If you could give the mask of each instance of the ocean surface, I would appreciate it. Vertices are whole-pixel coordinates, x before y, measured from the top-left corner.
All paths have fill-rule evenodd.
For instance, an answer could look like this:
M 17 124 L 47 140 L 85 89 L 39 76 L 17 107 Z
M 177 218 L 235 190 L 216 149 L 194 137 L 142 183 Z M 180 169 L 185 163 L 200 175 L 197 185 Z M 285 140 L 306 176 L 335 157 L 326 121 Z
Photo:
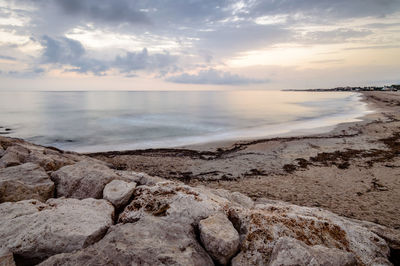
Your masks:
M 81 152 L 89 152 L 167 147 L 173 147 L 192 144 L 239 139 L 247 139 L 264 137 L 327 131 L 339 123 L 356 121 L 368 112 L 366 104 L 360 101 L 361 97 L 358 93 L 342 92 L 245 91 L 116 91 L 30 92 L 2 91 L 0 95 L 0 135 L 23 138 L 38 144 L 52 146 L 63 149 Z

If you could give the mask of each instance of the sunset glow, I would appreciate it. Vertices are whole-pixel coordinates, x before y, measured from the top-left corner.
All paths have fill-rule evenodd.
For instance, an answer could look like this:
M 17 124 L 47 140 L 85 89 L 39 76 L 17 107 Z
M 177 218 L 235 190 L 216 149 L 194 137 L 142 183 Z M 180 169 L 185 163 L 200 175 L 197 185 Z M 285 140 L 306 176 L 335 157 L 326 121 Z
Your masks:
M 0 90 L 21 89 L 80 90 L 75 84 L 84 84 L 85 89 L 141 90 L 152 89 L 227 89 L 232 88 L 273 89 L 322 87 L 395 83 L 399 81 L 400 63 L 396 56 L 400 53 L 400 3 L 396 1 L 294 1 L 228 1 L 160 2 L 134 1 L 77 1 L 55 0 L 48 1 L 0 0 Z M 327 78 L 315 80 L 322 75 Z

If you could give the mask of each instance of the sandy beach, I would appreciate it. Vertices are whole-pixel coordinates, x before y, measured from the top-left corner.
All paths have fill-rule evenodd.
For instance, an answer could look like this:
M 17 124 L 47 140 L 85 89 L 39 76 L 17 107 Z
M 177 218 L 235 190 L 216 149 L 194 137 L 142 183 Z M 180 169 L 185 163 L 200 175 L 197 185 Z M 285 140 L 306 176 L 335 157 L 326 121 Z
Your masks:
M 243 193 L 254 199 L 263 197 L 281 200 L 300 205 L 320 207 L 347 217 L 370 221 L 400 230 L 400 217 L 398 213 L 400 206 L 400 93 L 392 92 L 363 92 L 364 100 L 374 112 L 362 118 L 360 122 L 341 124 L 329 133 L 304 136 L 262 139 L 234 142 L 216 143 L 192 146 L 175 149 L 155 149 L 98 153 L 90 154 L 90 156 L 112 163 L 115 169 L 139 171 L 169 179 L 177 179 L 192 185 L 202 185 L 214 188 L 222 188 Z

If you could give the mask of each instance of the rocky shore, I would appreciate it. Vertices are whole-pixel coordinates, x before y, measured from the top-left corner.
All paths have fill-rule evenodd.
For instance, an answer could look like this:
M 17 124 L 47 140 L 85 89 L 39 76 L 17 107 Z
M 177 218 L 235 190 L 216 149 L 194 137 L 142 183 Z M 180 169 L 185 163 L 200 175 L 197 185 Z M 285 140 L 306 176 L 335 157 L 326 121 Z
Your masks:
M 186 149 L 116 152 L 86 155 L 35 145 L 22 140 L 0 136 L 0 265 L 219 265 L 398 265 L 400 257 L 400 233 L 398 229 L 398 212 L 390 214 L 391 208 L 399 207 L 398 193 L 399 177 L 397 170 L 399 153 L 397 109 L 400 105 L 394 96 L 383 95 L 365 95 L 385 108 L 366 121 L 324 135 L 244 142 L 222 147 L 206 149 L 194 148 Z M 269 196 L 271 184 L 264 183 L 279 174 L 282 184 L 287 186 L 290 179 L 297 179 L 292 188 L 303 200 L 310 196 L 301 189 L 310 184 L 308 179 L 319 182 L 319 186 L 311 185 L 314 197 L 328 197 L 333 193 L 353 193 L 353 189 L 363 194 L 339 198 L 332 205 L 320 199 L 318 207 L 306 200 L 302 207 L 284 196 L 289 194 L 278 190 Z M 384 220 L 364 219 L 354 207 L 355 216 L 342 217 L 339 204 L 356 199 L 355 206 L 366 204 L 371 196 L 390 207 L 381 210 L 385 215 Z M 208 165 L 209 171 L 201 176 L 193 171 L 204 170 Z M 192 172 L 179 171 L 191 165 Z M 374 179 L 367 175 L 369 171 L 375 171 Z M 256 195 L 251 184 L 259 187 Z M 386 179 L 394 179 L 393 184 L 387 184 Z M 350 186 L 344 191 L 340 191 L 343 186 Z M 355 178 L 361 182 L 354 184 Z
M 173 149 L 155 149 L 113 152 L 90 154 L 91 157 L 110 163 L 116 168 L 143 172 L 168 179 L 179 180 L 193 186 L 202 185 L 212 188 L 220 188 L 243 193 L 253 199 L 264 198 L 284 201 L 303 206 L 324 208 L 342 216 L 377 223 L 400 230 L 400 140 L 400 92 L 362 92 L 364 100 L 374 112 L 368 115 L 358 122 L 342 124 L 329 133 L 323 134 L 273 138 L 210 144 Z
M 254 200 L 241 193 L 201 186 L 190 186 L 183 183 L 128 170 L 119 170 L 111 164 L 83 155 L 35 145 L 18 139 L 0 137 L 0 265 L 206 265 L 390 265 L 397 263 L 400 246 L 400 235 L 394 229 L 373 223 L 343 217 L 321 208 L 303 207 L 289 203 L 261 198 Z

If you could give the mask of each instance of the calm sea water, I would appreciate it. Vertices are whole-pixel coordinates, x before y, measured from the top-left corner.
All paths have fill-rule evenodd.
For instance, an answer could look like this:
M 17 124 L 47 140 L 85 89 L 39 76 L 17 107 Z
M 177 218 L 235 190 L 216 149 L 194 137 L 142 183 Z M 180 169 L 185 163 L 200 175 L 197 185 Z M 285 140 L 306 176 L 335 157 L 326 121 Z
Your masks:
M 85 152 L 165 147 L 169 147 L 207 142 L 236 139 L 245 139 L 288 134 L 296 134 L 313 131 L 323 131 L 339 123 L 354 121 L 368 112 L 366 105 L 360 101 L 360 97 L 357 93 L 337 92 L 328 93 L 265 91 L 161 91 L 116 91 L 111 92 L 95 91 L 83 91 L 81 92 L 0 92 L 0 133 L 5 133 L 5 128 L 10 128 L 8 136 L 24 138 L 38 144 L 54 146 L 63 149 Z

